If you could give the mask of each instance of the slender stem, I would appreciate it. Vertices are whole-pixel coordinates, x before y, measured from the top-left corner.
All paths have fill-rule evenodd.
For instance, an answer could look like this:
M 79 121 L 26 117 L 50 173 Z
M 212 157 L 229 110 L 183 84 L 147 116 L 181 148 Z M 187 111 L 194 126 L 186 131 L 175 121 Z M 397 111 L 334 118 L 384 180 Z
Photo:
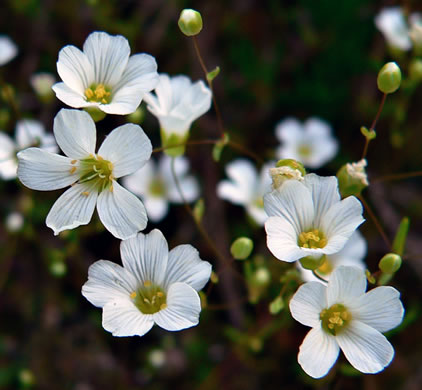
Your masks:
M 375 117 L 371 125 L 369 130 L 375 130 L 375 127 L 382 111 L 386 100 L 387 95 L 388 94 L 384 93 L 382 99 Z M 365 143 L 364 148 L 361 159 L 364 159 L 366 156 L 370 140 L 366 137 L 365 138 Z
M 378 182 L 391 181 L 405 179 L 415 177 L 422 176 L 422 171 L 417 171 L 415 172 L 403 173 L 387 175 L 386 176 L 382 176 L 373 180 L 370 181 L 373 183 Z
M 385 243 L 389 249 L 392 247 L 392 244 L 388 238 L 381 225 L 377 218 L 372 210 L 369 205 L 361 195 L 357 196 L 363 204 L 366 210 L 373 222 L 383 239 Z
M 185 198 L 177 176 L 175 170 L 175 157 L 173 157 L 171 161 L 171 170 L 174 181 L 178 192 L 183 202 L 185 208 L 192 218 L 197 228 L 201 235 L 207 243 L 210 248 L 223 264 L 227 265 L 230 271 L 231 271 L 238 277 L 243 280 L 243 278 L 240 273 L 230 266 L 230 262 L 225 258 L 223 254 L 221 254 L 216 245 L 210 237 L 200 222 L 195 217 L 193 211 L 190 206 L 187 202 Z

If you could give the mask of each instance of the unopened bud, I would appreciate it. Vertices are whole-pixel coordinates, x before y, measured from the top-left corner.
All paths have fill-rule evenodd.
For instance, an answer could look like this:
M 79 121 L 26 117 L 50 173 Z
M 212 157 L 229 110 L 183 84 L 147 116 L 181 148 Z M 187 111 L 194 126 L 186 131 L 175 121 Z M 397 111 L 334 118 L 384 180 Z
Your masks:
M 279 313 L 284 307 L 284 303 L 283 299 L 279 296 L 273 300 L 269 305 L 269 309 L 270 313 L 274 315 Z
M 388 274 L 392 274 L 399 270 L 400 267 L 402 263 L 402 260 L 400 256 L 396 254 L 392 253 L 388 253 L 381 259 L 378 266 L 381 271 Z
M 302 181 L 306 175 L 306 171 L 303 164 L 293 159 L 282 159 L 277 162 L 276 167 L 270 169 L 270 175 L 272 179 L 272 183 L 273 189 L 279 189 L 284 182 L 288 180 L 297 180 Z
M 266 286 L 271 280 L 271 275 L 268 269 L 263 267 L 259 267 L 255 272 L 254 275 L 254 281 L 257 286 Z
M 7 229 L 9 232 L 13 233 L 17 232 L 21 230 L 24 224 L 24 220 L 23 215 L 17 212 L 12 212 L 7 216 L 5 225 Z
M 48 73 L 36 73 L 30 77 L 30 82 L 32 87 L 40 99 L 45 102 L 49 102 L 54 96 L 54 91 L 53 93 L 52 87 L 56 80 L 52 74 Z
M 325 261 L 327 256 L 323 255 L 319 257 L 309 256 L 302 258 L 299 260 L 302 267 L 308 270 L 312 270 L 313 271 L 320 267 Z
M 400 86 L 401 82 L 401 72 L 399 66 L 394 62 L 389 62 L 382 67 L 378 74 L 377 83 L 378 87 L 380 91 L 387 94 L 395 92 Z
M 202 29 L 203 25 L 201 14 L 197 11 L 192 9 L 184 9 L 181 13 L 178 21 L 178 25 L 183 34 L 187 36 L 194 36 L 200 33 Z
M 249 257 L 253 249 L 253 242 L 250 238 L 244 237 L 240 237 L 235 240 L 232 244 L 230 250 L 233 257 L 238 260 L 243 260 Z
M 343 197 L 354 195 L 360 195 L 363 189 L 369 185 L 365 167 L 367 166 L 367 161 L 363 159 L 355 163 L 348 163 L 341 167 L 337 174 L 339 185 L 339 189 L 342 196 Z

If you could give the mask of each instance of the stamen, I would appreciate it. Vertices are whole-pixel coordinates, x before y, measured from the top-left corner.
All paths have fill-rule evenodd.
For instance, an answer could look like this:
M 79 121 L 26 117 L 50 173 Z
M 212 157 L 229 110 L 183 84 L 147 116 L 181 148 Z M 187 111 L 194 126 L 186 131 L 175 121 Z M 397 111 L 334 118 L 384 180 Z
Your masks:
M 73 174 L 77 169 L 77 167 L 72 167 L 70 170 L 70 174 Z
M 160 305 L 160 310 L 162 310 L 166 308 L 167 308 L 167 304 L 164 303 Z
M 137 296 L 137 294 L 134 290 L 130 295 L 130 298 L 133 299 Z
M 86 191 L 81 193 L 83 194 L 81 195 L 85 196 L 89 196 L 89 192 Z
M 148 280 L 145 280 L 147 281 L 143 281 L 145 282 L 143 283 L 145 287 L 150 287 L 152 284 L 152 282 Z
M 307 232 L 302 232 L 299 234 L 298 241 L 298 245 L 303 248 L 309 248 L 314 249 L 321 248 L 325 247 L 327 243 L 327 239 L 325 237 L 324 233 L 317 229 L 314 229 Z
M 333 335 L 336 335 L 343 331 L 347 326 L 351 319 L 351 314 L 344 305 L 340 304 L 334 304 L 329 308 L 321 311 L 320 316 L 322 327 L 325 331 Z
M 77 162 L 77 160 L 73 160 L 72 159 L 71 164 L 76 164 Z
M 89 88 L 85 89 L 84 93 L 87 100 L 87 101 L 92 102 L 96 102 L 106 104 L 110 103 L 111 99 L 111 90 L 103 84 L 92 84 Z

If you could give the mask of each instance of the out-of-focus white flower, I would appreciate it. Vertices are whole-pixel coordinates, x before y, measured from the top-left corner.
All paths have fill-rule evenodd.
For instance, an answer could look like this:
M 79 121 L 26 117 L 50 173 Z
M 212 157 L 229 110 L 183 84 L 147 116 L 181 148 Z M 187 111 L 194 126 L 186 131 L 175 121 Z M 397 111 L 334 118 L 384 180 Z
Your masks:
M 297 120 L 293 118 L 287 118 L 279 123 L 276 128 L 276 135 L 282 144 L 277 151 L 277 157 L 283 159 L 294 159 L 302 162 L 304 166 L 316 169 L 320 167 L 330 160 L 336 155 L 338 148 L 338 142 L 331 134 L 331 128 L 327 122 L 317 118 L 311 118 L 305 121 L 303 125 Z
M 217 187 L 217 193 L 220 198 L 227 200 L 235 204 L 245 207 L 248 214 L 258 225 L 263 225 L 267 217 L 263 203 L 263 195 L 271 190 L 271 177 L 269 173 L 270 167 L 275 166 L 273 162 L 265 164 L 262 168 L 259 176 L 255 167 L 250 161 L 243 159 L 238 159 L 226 165 L 225 170 L 229 180 L 224 180 L 219 183 Z
M 422 14 L 418 13 L 414 13 L 409 16 L 410 28 L 409 35 L 411 39 L 414 46 L 420 50 L 422 47 Z
M 52 85 L 56 82 L 56 78 L 52 74 L 44 72 L 33 74 L 30 78 L 30 82 L 32 87 L 39 97 L 43 99 L 49 99 L 53 96 Z
M 18 169 L 18 177 L 24 185 L 32 189 L 46 191 L 59 189 L 71 186 L 54 204 L 47 216 L 46 223 L 56 235 L 63 230 L 72 229 L 78 226 L 88 224 L 96 206 L 100 219 L 106 228 L 117 238 L 126 239 L 134 236 L 140 230 L 144 229 L 147 223 L 146 211 L 141 201 L 134 195 L 121 186 L 115 179 L 131 174 L 143 166 L 150 157 L 152 150 L 152 144 L 139 125 L 127 124 L 114 129 L 104 141 L 96 154 L 96 130 L 95 125 L 89 114 L 83 111 L 62 109 L 54 119 L 54 134 L 58 144 L 67 157 L 56 154 L 37 148 L 29 148 L 18 153 L 19 164 Z
M 353 266 L 363 270 L 365 270 L 366 266 L 363 260 L 367 252 L 367 245 L 366 241 L 360 232 L 356 230 L 352 235 L 341 251 L 332 255 L 326 255 L 323 264 L 314 271 L 324 279 L 328 281 L 333 271 L 340 266 Z M 304 281 L 316 281 L 321 282 L 318 278 L 314 276 L 311 270 L 304 269 L 300 264 L 300 262 L 296 262 Z
M 155 222 L 157 222 L 164 218 L 168 211 L 168 202 L 180 203 L 184 202 L 181 198 L 172 174 L 171 163 L 172 159 L 169 156 L 163 155 L 157 165 L 153 160 L 149 160 L 145 166 L 133 174 L 125 177 L 123 180 L 123 185 L 132 192 L 141 197 L 146 208 L 149 219 Z M 197 180 L 192 176 L 188 175 L 189 167 L 189 163 L 187 159 L 183 157 L 177 157 L 175 161 L 175 172 L 186 202 L 194 202 L 199 197 L 199 188 Z
M 22 229 L 24 223 L 24 219 L 21 213 L 17 212 L 11 212 L 11 213 L 7 215 L 5 223 L 6 228 L 8 231 L 13 233 L 18 231 Z
M 16 178 L 18 164 L 16 155 L 19 151 L 32 146 L 38 146 L 42 149 L 49 151 L 53 153 L 58 151 L 57 145 L 54 139 L 53 135 L 46 133 L 43 125 L 39 121 L 26 119 L 18 121 L 16 125 L 15 136 L 16 141 L 12 140 L 9 136 L 4 133 L 0 132 L 0 177 L 5 180 L 8 180 Z
M 181 75 L 175 76 L 170 78 L 167 74 L 159 74 L 159 82 L 155 90 L 155 95 L 151 93 L 145 95 L 144 99 L 147 103 L 147 108 L 159 121 L 161 129 L 161 135 L 163 147 L 169 144 L 176 144 L 184 142 L 188 137 L 190 128 L 193 122 L 210 109 L 212 96 L 209 88 L 207 88 L 202 80 L 192 83 L 188 76 Z
M 10 61 L 16 56 L 18 51 L 17 47 L 10 38 L 4 35 L 0 35 L 0 66 L 4 65 Z
M 82 288 L 82 293 L 93 305 L 103 308 L 103 328 L 116 336 L 141 336 L 148 332 L 155 323 L 162 328 L 171 331 L 181 330 L 198 324 L 201 305 L 198 291 L 204 287 L 210 277 L 211 271 L 211 264 L 200 259 L 198 251 L 190 245 L 180 245 L 174 248 L 169 252 L 167 241 L 159 230 L 155 229 L 147 235 L 140 233 L 136 236 L 121 243 L 121 255 L 123 267 L 107 260 L 100 260 L 91 265 L 88 272 L 88 280 Z
M 380 333 L 393 329 L 401 323 L 404 312 L 400 299 L 400 294 L 395 288 L 382 286 L 365 293 L 367 284 L 364 271 L 354 267 L 348 267 L 340 266 L 333 272 L 327 286 L 317 282 L 308 282 L 301 286 L 292 298 L 289 305 L 292 316 L 299 322 L 312 328 L 305 338 L 299 350 L 298 361 L 305 372 L 313 378 L 319 378 L 325 376 L 337 359 L 340 348 L 352 366 L 363 373 L 376 373 L 384 369 L 392 361 L 394 354 L 394 349 L 387 339 Z
M 88 37 L 83 46 L 83 51 L 69 44 L 60 50 L 57 65 L 57 71 L 63 81 L 54 85 L 53 89 L 58 99 L 70 106 L 75 108 L 88 107 L 97 107 L 105 113 L 126 115 L 135 111 L 141 102 L 145 94 L 153 89 L 157 84 L 158 80 L 157 65 L 155 59 L 147 54 L 137 54 L 130 56 L 130 49 L 127 39 L 120 35 L 112 36 L 104 32 L 93 32 Z
M 313 174 L 308 174 L 302 182 L 294 180 L 286 181 L 279 190 L 275 190 L 264 196 L 264 207 L 269 217 L 265 223 L 265 227 L 267 235 L 267 246 L 276 258 L 283 261 L 292 262 L 305 257 L 320 258 L 324 255 L 333 255 L 341 250 L 355 230 L 364 220 L 362 216 L 363 211 L 362 206 L 358 199 L 353 196 L 341 200 L 338 189 L 338 182 L 336 177 L 323 177 Z

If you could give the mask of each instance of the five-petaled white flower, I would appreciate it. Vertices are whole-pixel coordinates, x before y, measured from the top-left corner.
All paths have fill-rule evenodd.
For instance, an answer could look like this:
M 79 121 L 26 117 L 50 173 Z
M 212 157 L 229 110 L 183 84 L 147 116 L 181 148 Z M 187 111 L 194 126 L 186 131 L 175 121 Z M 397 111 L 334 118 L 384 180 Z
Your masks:
M 154 89 L 158 81 L 157 65 L 155 59 L 147 54 L 137 54 L 130 56 L 130 49 L 127 39 L 120 35 L 112 36 L 104 32 L 93 32 L 88 37 L 83 46 L 83 51 L 71 45 L 66 46 L 60 50 L 57 65 L 57 71 L 63 81 L 54 85 L 53 89 L 58 99 L 72 107 L 77 108 L 94 106 L 106 113 L 125 115 L 134 112 L 142 101 L 144 94 Z
M 353 266 L 363 270 L 365 270 L 366 266 L 363 260 L 367 252 L 367 244 L 365 239 L 357 229 L 352 235 L 343 248 L 337 253 L 325 256 L 324 262 L 315 271 L 319 276 L 328 281 L 333 271 L 340 266 Z M 297 262 L 301 275 L 304 281 L 321 281 L 313 273 L 311 270 L 304 269 L 299 262 Z
M 147 103 L 148 110 L 159 120 L 161 131 L 165 133 L 167 137 L 173 134 L 181 139 L 186 137 L 193 122 L 210 109 L 212 96 L 209 88 L 207 88 L 202 80 L 192 83 L 188 76 L 181 75 L 175 76 L 170 78 L 167 74 L 159 74 L 159 82 L 155 89 L 155 95 L 151 93 L 147 94 L 144 99 Z
M 269 193 L 264 196 L 264 207 L 269 217 L 265 224 L 267 236 L 267 246 L 276 258 L 283 261 L 292 262 L 305 257 L 319 258 L 324 255 L 331 255 L 339 252 L 356 229 L 364 220 L 362 216 L 363 209 L 358 199 L 353 196 L 341 200 L 338 189 L 338 182 L 336 177 L 323 177 L 313 174 L 307 174 L 303 181 L 291 180 L 286 181 L 280 188 Z
M 330 160 L 336 155 L 338 148 L 338 142 L 331 134 L 331 126 L 326 122 L 317 118 L 310 118 L 302 124 L 295 118 L 287 118 L 279 123 L 276 128 L 276 135 L 282 144 L 277 150 L 277 157 L 281 159 L 294 159 L 302 162 L 304 166 L 316 169 L 320 167 Z
M 43 149 L 53 153 L 58 151 L 57 145 L 52 134 L 46 133 L 43 124 L 35 120 L 25 119 L 17 122 L 16 126 L 15 137 L 16 141 L 14 141 L 7 135 L 1 132 L 0 133 L 0 177 L 5 180 L 8 180 L 16 178 L 17 174 L 18 161 L 16 155 L 19 151 L 32 146 L 38 146 Z
M 4 35 L 0 35 L 0 66 L 4 65 L 10 61 L 17 55 L 17 51 L 18 51 L 16 46 L 10 38 Z
M 146 235 L 140 233 L 136 236 L 121 243 L 121 255 L 123 267 L 107 260 L 101 260 L 91 265 L 88 272 L 89 278 L 82 288 L 82 293 L 93 305 L 103 308 L 103 328 L 116 336 L 141 336 L 148 332 L 155 323 L 162 328 L 171 331 L 181 330 L 198 324 L 201 305 L 198 291 L 204 287 L 210 277 L 211 271 L 211 264 L 200 259 L 198 251 L 190 245 L 180 245 L 174 248 L 169 252 L 167 241 L 159 230 L 155 229 Z
M 171 166 L 172 160 L 169 156 L 163 155 L 157 165 L 152 159 L 142 168 L 133 174 L 125 177 L 122 181 L 123 185 L 132 192 L 141 197 L 146 208 L 149 219 L 155 222 L 157 222 L 164 218 L 168 211 L 168 202 L 181 203 L 183 202 L 173 177 Z M 198 198 L 199 192 L 198 182 L 194 177 L 187 174 L 189 169 L 189 163 L 187 159 L 181 156 L 176 158 L 174 164 L 175 173 L 183 193 L 184 199 L 188 202 L 193 202 Z
M 392 361 L 394 354 L 394 349 L 387 339 L 380 333 L 393 329 L 401 323 L 404 312 L 400 299 L 400 293 L 392 287 L 387 286 L 378 287 L 365 293 L 367 284 L 364 272 L 358 268 L 341 266 L 334 271 L 327 285 L 316 282 L 309 282 L 302 285 L 292 298 L 289 305 L 292 316 L 299 322 L 312 328 L 305 338 L 300 348 L 298 356 L 298 362 L 306 373 L 316 379 L 325 376 L 337 359 L 340 349 L 354 368 L 364 373 L 376 373 L 384 369 Z
M 226 173 L 230 180 L 224 180 L 219 183 L 217 187 L 217 193 L 220 198 L 227 200 L 235 204 L 244 206 L 249 216 L 259 225 L 263 225 L 268 216 L 264 209 L 263 196 L 271 190 L 272 181 L 269 172 L 270 167 L 275 166 L 272 162 L 264 164 L 259 175 L 255 167 L 250 161 L 243 159 L 238 159 L 226 165 L 225 169 Z
M 96 205 L 100 219 L 106 228 L 117 238 L 127 239 L 146 227 L 147 219 L 145 208 L 138 198 L 118 184 L 116 179 L 134 172 L 143 166 L 150 157 L 152 150 L 152 144 L 139 125 L 127 124 L 114 129 L 107 137 L 96 154 L 96 131 L 95 124 L 89 114 L 83 111 L 62 109 L 54 119 L 54 134 L 58 144 L 67 157 L 51 153 L 38 148 L 30 148 L 18 153 L 19 164 L 18 169 L 18 176 L 22 183 L 32 189 L 46 191 L 60 189 L 72 185 L 54 204 L 47 217 L 46 224 L 57 234 L 61 231 L 89 223 Z

